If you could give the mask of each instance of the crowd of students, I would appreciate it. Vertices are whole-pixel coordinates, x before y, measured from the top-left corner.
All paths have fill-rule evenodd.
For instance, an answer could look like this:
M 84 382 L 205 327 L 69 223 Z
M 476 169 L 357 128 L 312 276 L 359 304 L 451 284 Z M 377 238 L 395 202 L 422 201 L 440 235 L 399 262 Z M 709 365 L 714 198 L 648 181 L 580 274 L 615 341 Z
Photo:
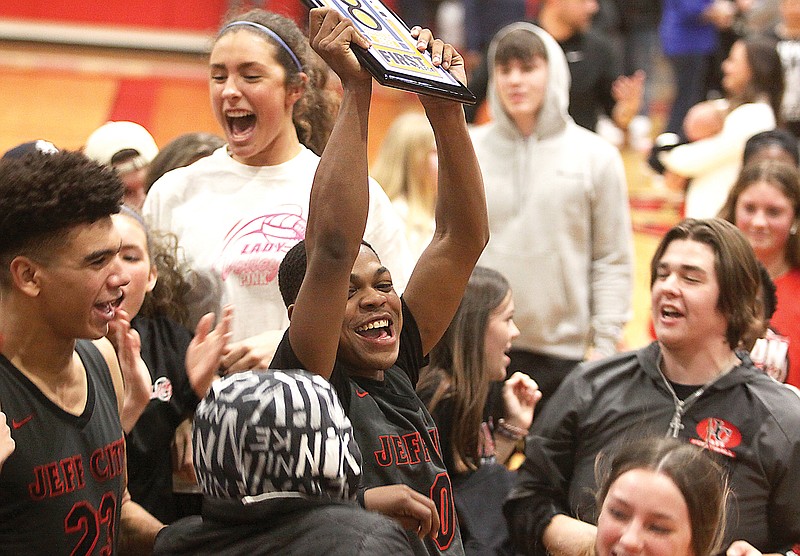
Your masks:
M 633 267 L 630 220 L 622 160 L 616 148 L 569 116 L 571 64 L 562 44 L 533 23 L 514 23 L 499 30 L 487 49 L 487 90 L 493 121 L 471 129 L 459 102 L 419 94 L 423 117 L 410 120 L 421 157 L 408 155 L 393 190 L 408 209 L 405 223 L 367 167 L 367 136 L 373 80 L 354 52 L 370 42 L 335 8 L 311 10 L 307 36 L 287 18 L 257 8 L 228 18 L 216 37 L 209 59 L 211 105 L 225 137 L 185 135 L 159 151 L 146 130 L 130 122 L 109 122 L 89 138 L 83 154 L 35 141 L 8 152 L 0 163 L 0 552 L 14 553 L 249 554 L 632 554 L 713 555 L 800 554 L 800 397 L 773 376 L 797 386 L 796 280 L 800 194 L 796 139 L 771 130 L 742 142 L 743 168 L 718 218 L 685 219 L 664 235 L 649 265 L 654 343 L 635 351 L 616 354 L 630 307 Z M 722 80 L 736 105 L 759 101 L 778 114 L 780 94 L 766 98 L 752 54 L 766 43 L 735 42 L 727 66 L 739 64 L 752 80 Z M 463 56 L 427 29 L 412 28 L 417 48 L 463 83 L 468 79 Z M 616 84 L 627 122 L 638 110 L 644 75 Z M 748 355 L 752 343 L 782 356 Z M 550 21 L 556 1 L 548 0 L 540 20 Z M 178 474 L 189 479 L 189 495 L 178 488 Z M 342 91 L 327 87 L 334 73 Z

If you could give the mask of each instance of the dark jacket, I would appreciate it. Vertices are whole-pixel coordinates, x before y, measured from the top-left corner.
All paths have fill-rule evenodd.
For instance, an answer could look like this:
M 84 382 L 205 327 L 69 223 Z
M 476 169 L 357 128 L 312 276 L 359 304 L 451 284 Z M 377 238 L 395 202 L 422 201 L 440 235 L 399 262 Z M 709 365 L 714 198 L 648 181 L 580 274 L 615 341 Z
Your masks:
M 546 554 L 541 542 L 542 533 L 554 515 L 565 514 L 592 522 L 596 521 L 594 466 L 597 453 L 629 439 L 651 436 L 665 437 L 676 406 L 657 367 L 659 345 L 654 343 L 646 348 L 584 365 L 572 372 L 554 395 L 553 400 L 536 420 L 526 443 L 526 458 L 518 472 L 518 481 L 504 508 L 517 550 L 527 554 Z M 741 364 L 712 384 L 683 415 L 679 438 L 707 448 L 729 472 L 730 485 L 734 494 L 728 513 L 726 543 L 739 539 L 745 539 L 763 552 L 784 552 L 800 540 L 800 510 L 796 499 L 800 488 L 800 399 L 795 394 L 754 367 L 746 353 L 740 352 Z

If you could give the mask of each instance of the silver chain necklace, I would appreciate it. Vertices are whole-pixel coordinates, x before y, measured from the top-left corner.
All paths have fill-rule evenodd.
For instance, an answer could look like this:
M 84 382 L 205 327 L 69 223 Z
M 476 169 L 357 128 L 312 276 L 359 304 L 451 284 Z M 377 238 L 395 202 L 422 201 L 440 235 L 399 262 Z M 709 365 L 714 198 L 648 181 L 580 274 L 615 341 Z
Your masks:
M 711 385 L 737 365 L 738 362 L 731 367 L 725 370 L 697 389 L 684 400 L 681 400 L 677 395 L 672 385 L 665 375 L 662 369 L 663 355 L 659 350 L 657 365 L 657 369 L 673 399 L 675 406 L 675 410 L 671 419 L 668 430 L 666 434 L 667 437 L 678 438 L 680 431 L 685 427 L 682 422 L 682 418 L 685 413 L 704 393 Z

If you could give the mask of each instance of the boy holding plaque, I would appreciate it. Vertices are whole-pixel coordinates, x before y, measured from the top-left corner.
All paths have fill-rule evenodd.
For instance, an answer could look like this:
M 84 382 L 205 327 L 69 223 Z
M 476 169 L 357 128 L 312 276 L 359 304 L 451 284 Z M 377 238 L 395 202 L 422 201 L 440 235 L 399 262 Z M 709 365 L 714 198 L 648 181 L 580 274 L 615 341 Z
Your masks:
M 450 479 L 441 458 L 436 425 L 414 390 L 421 369 L 426 363 L 426 355 L 442 336 L 459 304 L 471 272 L 489 236 L 483 185 L 461 106 L 452 100 L 419 96 L 435 134 L 439 158 L 439 176 L 435 235 L 416 265 L 402 298 L 395 292 L 390 273 L 370 246 L 362 242 L 368 203 L 367 172 L 367 125 L 372 83 L 370 74 L 360 66 L 350 44 L 364 48 L 369 44 L 339 12 L 330 8 L 311 11 L 310 26 L 311 45 L 342 79 L 344 94 L 339 117 L 351 119 L 348 125 L 336 125 L 314 178 L 306 239 L 286 254 L 279 272 L 279 285 L 290 315 L 290 327 L 276 351 L 271 368 L 304 368 L 329 379 L 353 423 L 355 437 L 363 457 L 363 477 L 359 497 L 365 506 L 396 518 L 403 524 L 416 554 L 464 554 L 454 508 Z M 428 30 L 413 29 L 419 50 L 430 50 L 433 62 L 465 80 L 462 57 L 449 45 L 433 38 Z

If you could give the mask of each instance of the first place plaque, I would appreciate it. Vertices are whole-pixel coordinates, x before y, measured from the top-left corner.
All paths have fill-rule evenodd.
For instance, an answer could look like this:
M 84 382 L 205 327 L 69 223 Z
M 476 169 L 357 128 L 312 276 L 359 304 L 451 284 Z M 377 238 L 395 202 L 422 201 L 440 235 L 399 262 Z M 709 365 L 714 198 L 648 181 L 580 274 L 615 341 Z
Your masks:
M 372 46 L 367 50 L 354 46 L 354 51 L 362 65 L 383 85 L 422 94 L 447 98 L 467 104 L 476 104 L 476 97 L 470 90 L 451 75 L 447 70 L 433 65 L 429 52 L 420 52 L 416 47 L 416 40 L 412 37 L 406 24 L 379 0 L 302 0 L 310 8 L 329 6 L 337 10 L 355 24 L 356 28 L 370 40 Z

